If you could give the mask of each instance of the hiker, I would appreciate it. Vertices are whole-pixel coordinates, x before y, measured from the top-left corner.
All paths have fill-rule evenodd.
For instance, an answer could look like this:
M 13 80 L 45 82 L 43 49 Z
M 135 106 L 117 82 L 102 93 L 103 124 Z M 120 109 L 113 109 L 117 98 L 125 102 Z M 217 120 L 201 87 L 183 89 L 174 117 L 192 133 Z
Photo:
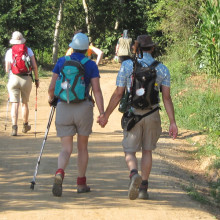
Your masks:
M 66 168 L 73 149 L 73 136 L 77 135 L 78 164 L 77 191 L 79 193 L 85 193 L 90 191 L 90 188 L 87 184 L 86 177 L 86 173 L 88 161 L 88 138 L 92 131 L 93 119 L 93 101 L 89 93 L 90 83 L 99 112 L 101 117 L 104 113 L 103 98 L 99 80 L 100 77 L 98 68 L 95 62 L 84 56 L 89 46 L 89 41 L 87 36 L 82 33 L 78 33 L 73 38 L 69 46 L 75 51 L 70 56 L 62 57 L 59 59 L 54 68 L 50 85 L 48 90 L 49 98 L 49 104 L 54 106 L 54 100 L 57 101 L 53 93 L 58 91 L 56 87 L 60 76 L 61 70 L 64 72 L 64 68 L 62 69 L 66 59 L 70 59 L 73 61 L 80 61 L 83 65 L 85 69 L 85 75 L 79 80 L 84 80 L 84 85 L 86 93 L 85 96 L 85 100 L 77 103 L 71 103 L 71 90 L 69 96 L 69 102 L 59 100 L 56 109 L 56 119 L 55 123 L 58 137 L 60 137 L 62 148 L 58 158 L 58 168 L 55 174 L 54 182 L 52 190 L 54 196 L 62 196 L 62 185 Z M 58 93 L 62 99 L 62 92 L 58 92 Z M 63 99 L 68 98 L 65 94 Z
M 160 117 L 158 108 L 159 104 L 159 100 L 157 105 L 156 104 L 149 109 L 140 109 L 131 107 L 128 112 L 132 111 L 133 115 L 143 115 L 147 113 L 151 114 L 143 118 L 137 123 L 133 123 L 134 127 L 129 130 L 125 127 L 123 131 L 124 137 L 122 143 L 126 161 L 130 174 L 130 181 L 128 193 L 128 197 L 132 200 L 136 199 L 137 197 L 141 199 L 148 199 L 148 181 L 152 166 L 152 150 L 156 149 L 156 144 L 162 131 Z M 126 88 L 131 88 L 131 77 L 133 69 L 133 62 L 129 59 L 123 62 L 117 76 L 116 85 L 117 87 L 113 93 L 103 117 L 98 118 L 98 123 L 103 127 L 107 124 L 109 117 L 120 101 Z M 169 134 L 174 140 L 177 136 L 178 130 L 175 120 L 173 103 L 170 94 L 170 73 L 167 67 L 160 62 L 156 67 L 156 82 L 157 88 L 161 88 L 163 101 L 170 123 L 169 130 Z M 149 66 L 155 61 L 151 54 L 154 51 L 155 45 L 150 36 L 146 35 L 139 35 L 136 41 L 140 48 L 140 52 L 143 52 L 143 58 L 137 60 L 143 66 L 145 65 Z M 141 177 L 138 172 L 138 161 L 135 153 L 139 151 L 142 150 L 141 167 Z
M 86 56 L 88 56 L 89 59 L 93 58 L 92 57 L 92 55 L 96 55 L 97 56 L 96 61 L 97 66 L 98 66 L 103 58 L 104 53 L 103 52 L 103 51 L 93 45 L 93 43 L 90 43 L 89 47 L 87 51 Z M 73 53 L 73 49 L 71 47 L 67 50 L 66 55 L 66 56 L 71 55 Z
M 20 97 L 21 95 L 21 106 L 22 110 L 23 128 L 21 132 L 26 133 L 31 130 L 31 125 L 28 124 L 29 112 L 28 104 L 32 86 L 32 68 L 35 76 L 35 85 L 37 89 L 39 86 L 38 70 L 34 54 L 30 48 L 25 45 L 26 40 L 23 36 L 19 31 L 15 31 L 12 35 L 10 42 L 11 45 L 13 45 L 12 48 L 7 51 L 5 57 L 5 70 L 9 78 L 7 86 L 8 89 L 10 102 L 12 103 L 11 109 L 12 127 L 12 131 L 11 136 L 17 136 L 18 128 L 17 121 L 18 123 L 18 111 L 19 107 Z
M 120 63 L 125 59 L 123 58 L 127 56 L 127 51 L 129 51 L 129 54 L 128 55 L 131 56 L 132 54 L 131 52 L 132 38 L 129 38 L 128 35 L 128 30 L 124 30 L 122 36 L 123 37 L 120 37 L 116 46 L 116 50 L 115 53 L 118 58 L 118 59 Z
M 96 61 L 97 66 L 100 64 L 103 58 L 104 53 L 103 52 L 103 51 L 93 45 L 93 43 L 90 43 L 89 48 L 87 52 L 88 59 L 89 57 L 91 60 L 92 56 L 92 55 L 96 55 L 97 56 Z

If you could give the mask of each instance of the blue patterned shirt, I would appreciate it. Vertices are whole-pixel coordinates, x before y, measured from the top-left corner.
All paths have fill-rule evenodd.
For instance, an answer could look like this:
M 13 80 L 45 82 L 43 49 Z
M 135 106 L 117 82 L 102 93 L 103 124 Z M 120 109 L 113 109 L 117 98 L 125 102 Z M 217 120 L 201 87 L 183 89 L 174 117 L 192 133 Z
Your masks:
M 126 87 L 126 85 L 129 92 L 130 88 L 131 82 L 131 77 L 133 69 L 133 64 L 132 60 L 129 59 L 122 62 L 120 69 L 117 76 L 116 82 L 116 86 L 121 87 Z M 156 82 L 158 85 L 159 88 L 161 84 L 165 86 L 170 87 L 170 73 L 167 67 L 161 63 L 159 64 L 158 64 L 156 68 L 157 72 L 157 77 Z M 143 66 L 148 66 L 152 64 L 155 60 L 151 55 L 151 54 L 144 52 L 143 55 L 143 59 L 138 59 L 138 63 L 139 61 L 142 65 Z

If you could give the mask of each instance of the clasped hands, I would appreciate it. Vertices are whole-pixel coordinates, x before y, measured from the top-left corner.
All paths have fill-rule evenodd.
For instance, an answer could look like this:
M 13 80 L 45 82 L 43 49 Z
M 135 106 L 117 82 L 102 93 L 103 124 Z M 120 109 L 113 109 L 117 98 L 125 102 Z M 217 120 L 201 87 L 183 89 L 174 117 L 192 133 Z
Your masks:
M 108 121 L 108 119 L 105 113 L 103 113 L 99 115 L 97 119 L 97 123 L 99 123 L 99 125 L 103 128 L 104 128 Z

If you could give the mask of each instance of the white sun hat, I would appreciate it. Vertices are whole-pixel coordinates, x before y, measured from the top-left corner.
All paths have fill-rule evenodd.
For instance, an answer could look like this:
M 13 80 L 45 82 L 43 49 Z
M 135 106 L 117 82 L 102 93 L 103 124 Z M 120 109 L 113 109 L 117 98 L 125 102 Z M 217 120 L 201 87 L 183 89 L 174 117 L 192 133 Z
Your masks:
M 78 33 L 75 35 L 74 36 L 71 43 L 69 44 L 69 48 L 70 47 L 77 50 L 87 50 L 89 46 L 89 40 L 87 36 L 88 35 L 86 35 L 82 33 Z
M 10 41 L 10 44 L 22 44 L 26 42 L 26 40 L 23 36 L 19 31 L 15 31 L 14 33 L 13 31 L 12 38 Z

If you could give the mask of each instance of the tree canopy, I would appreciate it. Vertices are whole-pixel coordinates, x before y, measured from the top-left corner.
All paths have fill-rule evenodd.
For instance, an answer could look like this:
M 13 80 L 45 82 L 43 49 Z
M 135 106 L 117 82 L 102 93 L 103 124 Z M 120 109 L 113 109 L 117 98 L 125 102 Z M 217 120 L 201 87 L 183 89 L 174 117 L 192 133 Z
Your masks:
M 182 0 L 178 1 L 172 0 L 116 0 L 114 1 L 108 0 L 40 0 L 36 1 L 32 0 L 1 0 L 0 5 L 0 56 L 3 61 L 6 50 L 10 47 L 9 43 L 12 33 L 16 30 L 21 31 L 27 40 L 27 45 L 33 49 L 39 63 L 52 63 L 52 59 L 53 47 L 56 46 L 58 54 L 54 57 L 62 56 L 66 51 L 75 31 L 81 29 L 88 34 L 92 42 L 104 51 L 105 56 L 113 56 L 116 44 L 124 29 L 128 29 L 130 36 L 134 41 L 139 34 L 150 34 L 158 43 L 160 51 L 164 53 L 167 47 L 184 42 L 192 42 L 196 37 L 205 38 L 205 34 L 201 36 L 201 30 L 208 29 L 208 19 L 219 22 L 213 17 L 219 10 L 219 0 L 208 0 L 209 4 L 204 0 Z M 56 29 L 58 20 L 58 13 L 60 13 L 60 5 L 62 5 L 62 19 L 59 25 L 59 33 L 56 37 L 55 27 Z M 219 50 L 217 46 L 219 43 L 219 33 L 213 33 L 215 44 L 215 48 Z M 202 44 L 194 46 L 201 52 Z M 213 6 L 218 9 L 210 10 Z M 214 31 L 218 32 L 219 28 L 214 29 Z M 216 22 L 215 27 L 220 26 Z M 215 50 L 215 54 L 220 52 Z M 215 63 L 217 62 L 215 57 Z

